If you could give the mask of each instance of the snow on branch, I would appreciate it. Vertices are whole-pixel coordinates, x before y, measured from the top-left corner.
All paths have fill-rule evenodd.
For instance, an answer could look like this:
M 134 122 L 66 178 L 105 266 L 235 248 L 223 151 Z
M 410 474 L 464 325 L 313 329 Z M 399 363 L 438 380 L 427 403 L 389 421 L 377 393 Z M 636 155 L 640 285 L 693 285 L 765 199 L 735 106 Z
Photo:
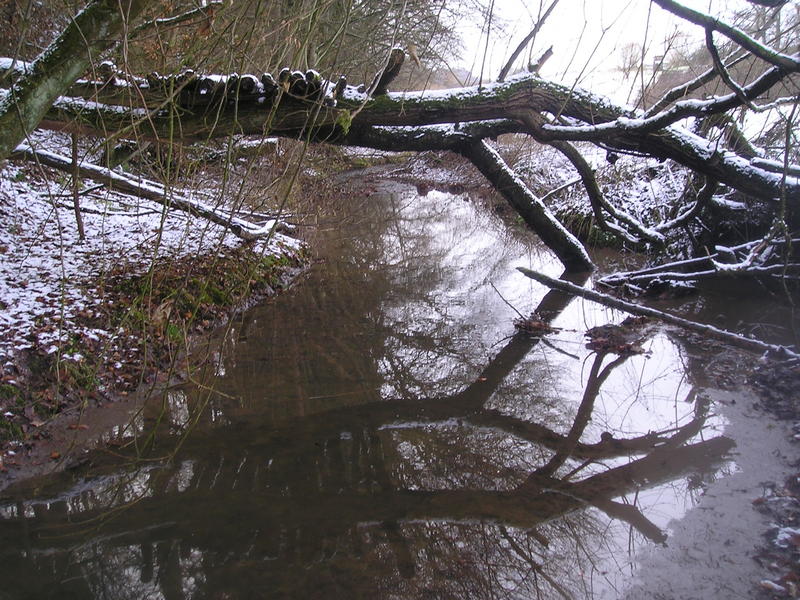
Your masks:
M 720 32 L 749 52 L 765 61 L 788 72 L 800 72 L 800 59 L 796 56 L 791 56 L 777 51 L 763 44 L 751 37 L 741 30 L 705 13 L 691 9 L 673 0 L 653 0 L 657 5 L 670 12 L 707 30 Z
M 634 314 L 650 317 L 723 341 L 752 352 L 773 354 L 779 357 L 800 358 L 799 354 L 785 347 L 766 343 L 756 339 L 746 337 L 718 328 L 679 317 L 659 310 L 625 301 L 614 297 L 581 287 L 560 279 L 555 279 L 541 273 L 522 267 L 516 268 L 524 275 L 549 287 L 555 289 Z
M 658 246 L 664 246 L 664 237 L 657 231 L 647 228 L 639 221 L 624 211 L 615 207 L 607 201 L 596 180 L 593 169 L 574 146 L 566 142 L 550 142 L 552 146 L 563 154 L 573 165 L 578 172 L 586 190 L 594 216 L 600 228 L 620 237 L 626 241 L 637 245 L 648 242 Z M 608 221 L 604 214 L 605 211 L 620 224 Z
M 654 228 L 658 232 L 664 232 L 686 224 L 697 216 L 711 201 L 718 186 L 718 182 L 709 178 L 703 187 L 698 193 L 694 202 L 680 214 L 674 218 L 658 225 Z
M 277 230 L 285 226 L 273 218 L 259 225 L 254 224 L 232 215 L 226 214 L 217 208 L 167 189 L 162 184 L 141 178 L 134 178 L 88 162 L 80 162 L 77 166 L 80 176 L 104 183 L 124 192 L 157 202 L 169 208 L 174 208 L 208 220 L 229 230 L 242 240 L 252 240 L 268 238 Z M 12 154 L 12 158 L 21 158 L 37 162 L 52 168 L 69 172 L 74 168 L 72 160 L 68 157 L 48 151 L 34 149 L 26 144 L 20 144 Z
M 702 87 L 715 79 L 719 73 L 713 66 L 693 79 L 669 90 L 644 113 L 644 117 L 651 117 L 668 108 L 672 103 L 685 97 L 692 92 Z M 734 66 L 745 59 L 748 55 L 743 53 L 738 56 L 729 60 L 723 67 L 730 68 Z
M 717 268 L 718 264 L 729 267 L 736 263 L 722 263 L 723 259 L 739 261 L 739 256 L 745 252 L 747 257 L 755 251 L 764 254 L 768 252 L 773 256 L 779 256 L 779 252 L 788 252 L 784 247 L 788 244 L 796 245 L 800 242 L 799 238 L 766 240 L 762 238 L 730 247 L 718 246 L 709 255 L 666 263 L 634 271 L 614 273 L 601 279 L 597 283 L 611 288 L 623 285 L 646 285 L 655 280 L 688 282 L 706 279 L 717 279 L 735 277 L 785 276 L 788 271 L 796 272 L 800 265 L 782 262 L 766 265 L 753 265 L 748 269 Z
M 292 73 L 284 69 L 290 91 L 286 94 L 270 75 L 208 75 L 183 74 L 165 77 L 158 76 L 136 88 L 145 101 L 145 108 L 128 108 L 119 99 L 120 93 L 132 93 L 121 85 L 90 82 L 92 101 L 62 96 L 47 114 L 43 126 L 82 133 L 87 131 L 114 132 L 137 128 L 140 135 L 150 139 L 173 139 L 177 130 L 182 141 L 203 140 L 230 134 L 265 135 L 289 137 L 306 136 L 310 141 L 351 145 L 366 145 L 392 150 L 423 150 L 444 149 L 512 130 L 528 134 L 547 144 L 552 141 L 590 141 L 620 151 L 671 159 L 710 178 L 758 198 L 768 199 L 785 196 L 792 204 L 800 199 L 800 182 L 792 175 L 784 182 L 778 173 L 753 165 L 738 147 L 731 152 L 676 124 L 685 117 L 707 117 L 739 107 L 743 101 L 734 93 L 718 98 L 684 100 L 656 114 L 644 115 L 581 88 L 566 86 L 528 74 L 511 77 L 505 82 L 467 88 L 387 94 L 372 98 L 345 82 L 340 93 L 329 94 L 327 83 L 313 71 Z M 741 90 L 748 100 L 755 100 L 788 76 L 782 68 L 772 67 Z M 557 115 L 559 124 L 541 124 L 545 114 Z M 531 115 L 540 117 L 539 126 L 529 126 L 526 120 Z M 310 78 L 314 93 L 299 93 L 309 89 Z M 176 112 L 181 126 L 175 127 Z

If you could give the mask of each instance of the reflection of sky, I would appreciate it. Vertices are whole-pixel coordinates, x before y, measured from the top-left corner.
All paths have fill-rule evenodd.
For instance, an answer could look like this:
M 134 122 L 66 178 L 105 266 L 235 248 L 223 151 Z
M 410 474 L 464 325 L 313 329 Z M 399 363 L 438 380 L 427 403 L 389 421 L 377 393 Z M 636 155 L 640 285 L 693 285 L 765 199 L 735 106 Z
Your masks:
M 514 330 L 512 322 L 516 315 L 504 299 L 527 316 L 548 290 L 523 276 L 514 267 L 522 265 L 557 276 L 561 273 L 558 264 L 537 246 L 508 236 L 507 225 L 457 196 L 433 191 L 423 198 L 394 198 L 399 219 L 384 236 L 387 259 L 397 277 L 429 277 L 415 284 L 416 296 L 399 296 L 382 306 L 389 322 L 401 329 L 417 330 L 459 350 L 455 356 L 434 348 L 420 359 L 420 348 L 397 337 L 389 341 L 393 364 L 401 363 L 413 373 L 413 380 L 424 382 L 426 395 L 439 396 L 458 391 L 468 384 Z M 597 442 L 602 430 L 621 435 L 641 435 L 650 431 L 679 427 L 692 418 L 693 404 L 685 402 L 692 392 L 678 348 L 661 334 L 644 343 L 649 356 L 635 356 L 615 370 L 602 389 L 587 435 Z M 529 390 L 555 401 L 543 403 L 557 413 L 550 416 L 558 422 L 572 415 L 580 402 L 588 368 L 584 332 L 593 327 L 625 319 L 625 314 L 576 298 L 553 323 L 562 330 L 547 337 L 556 346 L 579 358 L 563 355 L 540 343 L 511 375 L 511 393 L 517 399 L 493 400 L 493 406 L 522 418 L 547 422 L 547 416 L 535 411 L 542 403 L 534 404 L 519 396 L 521 390 Z M 400 397 L 384 364 L 384 397 Z M 437 265 L 436 276 L 432 278 L 426 258 Z
M 511 322 L 515 315 L 497 292 L 526 315 L 548 290 L 520 275 L 513 267 L 522 265 L 558 276 L 561 269 L 541 249 L 508 237 L 506 225 L 475 210 L 472 205 L 445 193 L 432 192 L 415 202 L 404 202 L 399 214 L 403 219 L 388 233 L 386 243 L 391 261 L 404 276 L 411 276 L 422 254 L 437 261 L 439 270 L 423 300 L 385 305 L 389 321 L 422 328 L 429 322 L 440 336 L 452 336 L 452 341 L 470 345 L 472 350 L 457 356 L 431 353 L 421 362 L 415 349 L 395 342 L 391 347 L 395 360 L 409 359 L 405 365 L 415 372 L 415 379 L 426 382 L 428 395 L 445 394 L 459 389 L 453 380 L 466 354 L 476 369 L 502 346 L 502 336 L 513 333 Z M 518 483 L 518 476 L 546 462 L 550 451 L 509 437 L 505 432 L 465 428 L 463 423 L 448 421 L 434 424 L 399 423 L 389 427 L 400 460 L 395 476 L 409 489 L 449 489 L 455 486 L 509 489 Z M 552 343 L 577 357 L 569 357 L 540 343 L 517 367 L 486 406 L 525 420 L 544 424 L 566 435 L 584 390 L 592 355 L 585 347 L 584 331 L 596 326 L 621 322 L 627 315 L 577 298 L 553 323 L 562 330 L 548 336 Z M 661 332 L 644 341 L 645 355 L 633 356 L 612 372 L 599 393 L 591 420 L 580 440 L 586 443 L 598 442 L 602 433 L 609 432 L 619 439 L 679 428 L 695 418 L 695 393 L 678 346 Z M 584 539 L 599 570 L 587 574 L 595 597 L 605 597 L 623 583 L 629 571 L 607 567 L 632 562 L 636 546 L 628 525 L 611 522 L 595 513 L 607 529 L 601 537 Z M 693 495 L 685 478 L 626 497 L 662 528 L 693 505 Z M 625 456 L 585 467 L 582 477 L 629 462 Z M 700 440 L 722 434 L 724 423 L 720 417 L 710 416 Z M 383 391 L 385 396 L 399 396 L 391 386 L 391 373 L 384 373 L 387 378 Z M 465 385 L 474 373 L 462 368 Z M 580 463 L 570 459 L 564 469 L 569 471 Z M 491 447 L 492 459 L 479 456 Z M 414 247 L 412 240 L 418 240 L 423 249 Z
M 345 411 L 331 417 L 319 405 L 305 415 L 301 412 L 303 389 L 290 381 L 285 389 L 257 389 L 251 405 L 209 403 L 209 419 L 224 439 L 206 431 L 187 456 L 82 482 L 48 505 L 65 501 L 68 516 L 98 507 L 131 505 L 148 497 L 159 524 L 152 534 L 176 552 L 179 544 L 167 536 L 173 519 L 179 524 L 194 497 L 220 508 L 201 525 L 226 540 L 201 552 L 184 539 L 177 565 L 182 593 L 188 598 L 205 581 L 204 561 L 222 570 L 229 564 L 227 543 L 246 548 L 242 540 L 297 534 L 293 520 L 284 533 L 281 513 L 270 514 L 272 501 L 292 513 L 291 503 L 345 494 L 357 501 L 387 487 L 401 499 L 407 491 L 490 491 L 489 506 L 495 492 L 511 492 L 554 455 L 551 449 L 525 439 L 490 421 L 471 420 L 475 409 L 437 420 L 411 414 L 405 420 L 392 414 L 370 431 Z M 365 332 L 379 321 L 385 347 L 372 348 L 376 342 L 364 332 L 364 346 L 343 345 L 339 350 L 374 359 L 383 379 L 383 399 L 414 397 L 413 391 L 434 402 L 469 387 L 508 341 L 516 315 L 496 292 L 527 315 L 547 292 L 514 269 L 520 264 L 558 276 L 558 267 L 537 245 L 512 234 L 498 218 L 459 197 L 431 191 L 425 198 L 408 193 L 385 199 L 401 219 L 386 223 L 379 240 L 384 253 L 364 268 L 383 271 L 391 285 L 379 278 L 376 302 L 365 303 L 371 315 L 349 314 L 347 323 L 366 323 Z M 593 507 L 556 515 L 536 525 L 536 533 L 482 519 L 479 504 L 469 519 L 399 518 L 399 528 L 417 569 L 413 579 L 402 581 L 393 570 L 398 549 L 383 526 L 357 514 L 347 535 L 336 530 L 325 543 L 367 565 L 391 565 L 385 581 L 393 591 L 379 597 L 416 597 L 427 584 L 443 590 L 444 597 L 452 597 L 462 580 L 467 587 L 464 597 L 530 598 L 535 588 L 531 559 L 579 597 L 603 598 L 626 581 L 642 536 Z M 622 320 L 624 315 L 575 299 L 554 322 L 560 329 L 547 339 L 572 357 L 540 342 L 520 360 L 484 406 L 565 436 L 575 418 L 594 358 L 583 339 L 586 328 Z M 633 356 L 616 368 L 601 388 L 581 443 L 596 443 L 605 431 L 620 439 L 681 427 L 694 417 L 694 387 L 678 348 L 665 334 L 657 334 L 643 344 L 650 356 Z M 102 569 L 121 573 L 133 592 L 162 598 L 142 572 L 140 547 L 121 538 L 94 538 L 88 529 L 87 540 L 75 556 L 89 581 Z M 638 507 L 661 528 L 691 506 L 694 482 L 682 475 L 671 482 L 616 499 Z M 264 370 L 291 367 L 271 364 L 261 356 L 237 355 L 244 342 L 230 349 L 219 381 L 256 382 Z M 198 416 L 191 391 L 175 390 L 164 397 L 170 433 L 182 433 Z M 582 465 L 583 459 L 570 458 L 556 473 L 576 482 L 637 459 L 623 455 Z M 239 423 L 258 423 L 259 411 L 269 414 L 279 401 L 292 421 L 264 418 L 266 437 L 277 428 L 276 441 L 259 442 L 257 425 L 239 439 Z M 230 558 L 232 573 L 267 570 L 273 558 L 244 553 Z M 223 510 L 228 502 L 248 509 L 252 496 L 259 507 L 245 524 Z M 250 322 L 250 349 L 288 342 L 267 337 Z M 722 422 L 712 417 L 701 435 L 705 440 L 719 435 Z M 301 508 L 289 518 L 316 518 L 316 512 Z M 342 394 L 359 383 L 344 372 Z M 0 506 L 0 515 L 10 518 L 20 507 Z M 168 567 L 166 556 L 155 556 L 154 565 Z M 354 535 L 360 536 L 357 553 L 349 545 Z M 159 495 L 174 513 L 161 512 Z M 293 324 L 302 331 L 309 313 Z M 326 531 L 314 531 L 314 540 L 325 539 Z M 301 560 L 304 571 L 316 558 Z M 112 523 L 124 523 L 124 510 Z M 190 434 L 183 448 L 193 448 Z M 22 512 L 33 518 L 30 504 Z

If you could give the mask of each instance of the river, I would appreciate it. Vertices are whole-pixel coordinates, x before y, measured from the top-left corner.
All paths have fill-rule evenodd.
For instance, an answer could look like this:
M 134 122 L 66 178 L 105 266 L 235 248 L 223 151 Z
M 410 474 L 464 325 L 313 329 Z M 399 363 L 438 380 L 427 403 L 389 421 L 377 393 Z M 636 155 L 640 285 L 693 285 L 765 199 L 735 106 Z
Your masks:
M 587 349 L 585 333 L 590 328 L 622 322 L 627 315 L 549 291 L 515 271 L 521 265 L 559 276 L 559 267 L 533 236 L 464 196 L 388 184 L 364 198 L 350 198 L 319 223 L 312 246 L 319 257 L 306 276 L 287 292 L 237 318 L 202 350 L 206 359 L 185 384 L 173 386 L 106 437 L 114 452 L 97 452 L 88 466 L 41 481 L 27 496 L 0 500 L 0 598 L 216 598 L 621 598 L 636 586 L 649 587 L 641 560 L 656 561 L 685 516 L 719 484 L 741 473 L 730 422 L 704 361 L 674 332 L 647 324 L 632 329 L 634 353 L 621 356 Z M 544 337 L 516 330 L 514 321 L 535 311 Z

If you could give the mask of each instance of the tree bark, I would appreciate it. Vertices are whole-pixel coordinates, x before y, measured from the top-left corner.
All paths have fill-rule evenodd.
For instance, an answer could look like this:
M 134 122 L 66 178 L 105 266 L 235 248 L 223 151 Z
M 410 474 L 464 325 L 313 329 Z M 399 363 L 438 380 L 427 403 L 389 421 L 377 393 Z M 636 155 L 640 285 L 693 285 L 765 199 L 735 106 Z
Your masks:
M 65 92 L 91 65 L 100 53 L 114 44 L 131 19 L 135 18 L 152 0 L 130 0 L 123 2 L 116 0 L 94 0 L 72 19 L 63 32 L 30 66 L 30 70 L 17 79 L 9 91 L 0 101 L 0 160 L 6 158 L 25 137 L 36 128 L 57 97 Z
M 589 141 L 622 152 L 634 152 L 674 161 L 708 177 L 759 199 L 785 198 L 792 203 L 800 202 L 800 178 L 791 175 L 785 178 L 736 153 L 727 150 L 673 123 L 690 116 L 703 117 L 724 113 L 742 104 L 734 93 L 719 98 L 683 103 L 646 118 L 586 91 L 530 76 L 491 86 L 403 94 L 391 93 L 370 99 L 349 85 L 335 106 L 331 98 L 304 99 L 257 88 L 245 92 L 226 84 L 227 78 L 199 78 L 198 82 L 213 81 L 226 92 L 212 95 L 214 103 L 197 103 L 198 95 L 191 92 L 191 84 L 178 77 L 140 84 L 133 95 L 128 84 L 82 81 L 65 97 L 54 104 L 41 126 L 81 132 L 135 131 L 138 136 L 154 139 L 168 139 L 180 130 L 180 139 L 188 142 L 233 134 L 304 137 L 312 141 L 364 145 L 374 138 L 382 149 L 407 149 L 412 138 L 439 139 L 438 147 L 415 141 L 415 150 L 436 149 L 471 139 L 475 143 L 497 128 L 530 134 L 543 144 L 558 141 Z M 742 90 L 750 101 L 764 93 L 787 75 L 774 67 Z M 131 109 L 121 106 L 120 95 L 141 96 L 147 108 Z M 549 124 L 542 115 L 558 116 L 566 125 Z M 92 105 L 74 98 L 74 94 L 93 100 Z M 474 125 L 472 133 L 464 133 L 464 124 Z M 179 91 L 171 99 L 165 90 Z
M 558 257 L 568 271 L 572 272 L 591 271 L 594 267 L 584 247 L 552 214 L 542 201 L 533 194 L 505 163 L 500 155 L 482 140 L 475 143 L 461 147 L 459 152 L 469 159 L 504 197 L 541 239 Z
M 722 329 L 688 320 L 648 307 L 621 300 L 601 293 L 583 288 L 562 280 L 558 280 L 538 272 L 522 267 L 518 267 L 519 271 L 528 277 L 546 285 L 552 289 L 556 289 L 588 299 L 610 307 L 634 314 L 655 318 L 730 344 L 737 347 L 753 352 L 762 353 L 768 352 L 780 357 L 800 358 L 799 355 L 785 347 L 766 343 L 759 340 L 742 336 Z

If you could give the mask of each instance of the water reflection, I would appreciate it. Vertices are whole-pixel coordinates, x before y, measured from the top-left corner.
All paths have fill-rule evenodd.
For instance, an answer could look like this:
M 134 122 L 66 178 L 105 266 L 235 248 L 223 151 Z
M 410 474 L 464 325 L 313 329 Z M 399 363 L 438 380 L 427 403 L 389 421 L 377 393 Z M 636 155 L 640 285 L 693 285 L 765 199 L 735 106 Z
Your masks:
M 142 415 L 142 432 L 155 426 L 158 434 L 116 451 L 130 455 L 149 447 L 148 459 L 124 466 L 98 458 L 86 471 L 48 482 L 33 496 L 0 505 L 0 597 L 63 598 L 612 598 L 630 576 L 637 546 L 664 542 L 667 519 L 680 514 L 699 482 L 718 476 L 731 445 L 681 360 L 679 349 L 655 329 L 642 329 L 640 342 L 652 355 L 619 356 L 585 350 L 581 334 L 588 326 L 620 318 L 552 291 L 544 295 L 514 274 L 514 265 L 539 261 L 537 248 L 468 202 L 433 192 L 424 198 L 392 193 L 359 207 L 355 218 L 327 236 L 329 258 L 306 283 L 278 302 L 250 313 L 213 350 L 220 353 L 208 370 L 214 390 L 188 386 L 174 390 Z M 545 341 L 511 329 L 508 307 L 488 283 L 490 279 L 507 301 L 524 308 L 537 293 L 536 314 L 561 329 Z

